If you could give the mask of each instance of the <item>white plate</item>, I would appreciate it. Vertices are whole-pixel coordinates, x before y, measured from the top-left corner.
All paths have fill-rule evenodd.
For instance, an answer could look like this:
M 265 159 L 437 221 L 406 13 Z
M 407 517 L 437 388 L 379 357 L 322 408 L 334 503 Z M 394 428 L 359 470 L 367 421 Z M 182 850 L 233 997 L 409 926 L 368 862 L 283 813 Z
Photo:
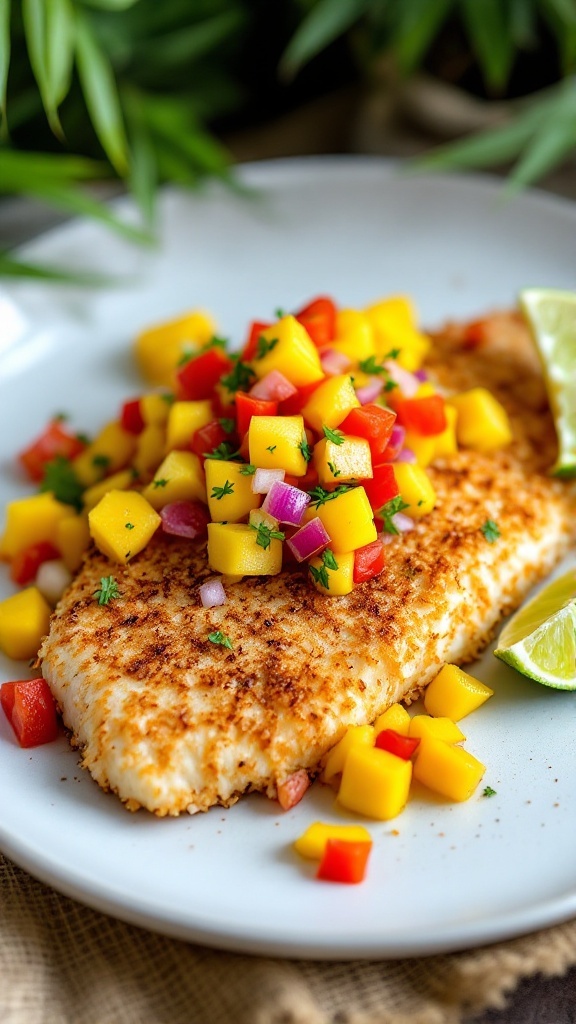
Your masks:
M 65 741 L 31 751 L 19 750 L 2 715 L 0 719 L 0 849 L 34 875 L 91 906 L 170 935 L 236 950 L 312 958 L 392 957 L 438 952 L 497 940 L 560 921 L 576 914 L 576 794 L 575 695 L 548 691 L 519 677 L 488 654 L 476 670 L 497 692 L 493 699 L 466 722 L 469 748 L 489 766 L 484 781 L 498 792 L 457 806 L 418 798 L 392 823 L 368 823 L 375 840 L 367 882 L 355 888 L 316 882 L 313 867 L 293 855 L 289 845 L 312 819 L 339 820 L 330 791 L 319 786 L 289 814 L 260 796 L 249 797 L 228 811 L 216 809 L 194 818 L 161 821 L 143 812 L 132 816 L 81 772 Z M 65 409 L 78 430 L 92 431 L 142 387 L 128 359 L 129 341 L 140 327 L 199 304 L 216 312 L 222 333 L 240 341 L 250 318 L 268 318 L 278 306 L 293 308 L 319 293 L 332 293 L 342 305 L 360 305 L 400 289 L 415 297 L 426 326 L 512 304 L 523 285 L 576 288 L 576 207 L 536 192 L 505 203 L 497 182 L 476 178 L 404 176 L 380 159 L 338 158 L 271 162 L 243 168 L 242 177 L 258 194 L 241 198 L 212 185 L 202 196 L 167 192 L 161 203 L 162 244 L 153 252 L 135 248 L 93 224 L 81 220 L 47 234 L 22 251 L 26 257 L 118 275 L 117 286 L 98 291 L 14 281 L 0 287 L 0 417 L 0 503 L 23 493 L 24 485 L 13 464 L 13 452 L 38 433 L 51 413 Z M 23 678 L 27 670 L 3 659 L 0 678 Z M 3 570 L 1 596 L 12 592 Z

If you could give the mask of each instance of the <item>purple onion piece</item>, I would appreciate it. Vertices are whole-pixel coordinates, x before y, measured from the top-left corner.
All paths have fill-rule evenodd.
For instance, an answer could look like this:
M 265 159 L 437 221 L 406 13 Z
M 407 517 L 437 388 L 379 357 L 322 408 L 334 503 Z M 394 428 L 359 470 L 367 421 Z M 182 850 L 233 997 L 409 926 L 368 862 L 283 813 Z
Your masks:
M 301 562 L 309 558 L 323 550 L 330 543 L 330 538 L 322 522 L 319 517 L 315 517 L 298 530 L 291 538 L 288 538 L 286 542 L 297 561 Z
M 261 506 L 262 510 L 271 515 L 281 523 L 298 526 L 301 522 L 305 511 L 311 499 L 307 493 L 298 488 L 284 482 L 275 481 L 269 490 Z
M 251 486 L 253 493 L 260 494 L 267 494 L 272 486 L 274 482 L 283 482 L 285 475 L 285 471 L 281 469 L 271 469 L 257 468 L 252 478 Z
M 361 405 L 365 405 L 373 402 L 378 398 L 382 391 L 384 386 L 384 381 L 378 378 L 374 378 L 365 385 L 356 390 L 356 396 Z
M 401 463 L 408 463 L 413 464 L 417 462 L 417 458 L 414 452 L 410 449 L 405 447 L 401 449 L 401 450 L 396 457 L 395 461 Z
M 205 536 L 207 531 L 207 524 L 210 518 L 204 505 L 198 502 L 181 500 L 166 504 L 160 511 L 163 532 L 173 535 L 193 539 Z
M 208 608 L 220 606 L 226 603 L 227 597 L 222 583 L 220 579 L 211 579 L 202 584 L 199 588 L 200 599 L 203 607 Z

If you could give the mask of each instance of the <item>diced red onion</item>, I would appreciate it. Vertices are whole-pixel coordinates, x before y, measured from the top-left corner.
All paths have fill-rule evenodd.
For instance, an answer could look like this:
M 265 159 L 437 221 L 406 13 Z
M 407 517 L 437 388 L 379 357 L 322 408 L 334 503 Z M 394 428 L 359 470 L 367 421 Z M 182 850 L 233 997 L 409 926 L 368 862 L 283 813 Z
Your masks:
M 226 603 L 227 597 L 222 583 L 220 579 L 215 578 L 208 580 L 199 587 L 199 594 L 203 607 L 208 608 L 220 606 Z
M 61 559 L 54 559 L 43 562 L 38 569 L 35 580 L 35 585 L 40 592 L 51 605 L 56 605 L 62 596 L 65 590 L 72 580 L 72 575 L 64 563 Z
M 423 369 L 419 369 L 414 371 L 414 375 L 421 383 L 426 382 L 429 378 L 428 373 Z
M 253 493 L 260 494 L 267 494 L 272 486 L 274 482 L 283 482 L 285 477 L 285 471 L 281 469 L 269 469 L 257 468 L 252 477 L 252 481 L 251 485 Z
M 297 389 L 279 370 L 272 370 L 253 385 L 249 392 L 250 395 L 256 398 L 267 400 L 282 401 L 297 393 Z
M 365 385 L 356 390 L 356 397 L 362 406 L 363 405 L 374 402 L 378 398 L 382 391 L 384 386 L 384 382 L 381 378 L 370 378 L 370 381 Z
M 386 451 L 386 456 L 390 461 L 394 461 L 403 447 L 406 435 L 406 429 L 401 425 L 395 423 L 392 428 L 392 430 Z
M 315 517 L 294 533 L 286 542 L 289 548 L 298 562 L 302 562 L 323 550 L 330 543 L 330 538 L 322 522 L 319 517 Z
M 389 375 L 390 379 L 397 385 L 405 398 L 409 398 L 414 397 L 420 386 L 420 382 L 416 376 L 402 367 L 394 360 L 389 360 L 384 363 L 384 366 Z
M 311 499 L 307 493 L 300 489 L 284 482 L 276 481 L 272 485 L 266 496 L 262 505 L 262 510 L 275 517 L 279 522 L 299 526 L 305 511 Z
M 391 522 L 396 529 L 401 533 L 406 533 L 413 529 L 415 525 L 414 520 L 410 517 L 402 512 L 398 512 L 391 516 Z
M 335 349 L 327 348 L 320 351 L 320 360 L 322 369 L 327 376 L 337 376 L 346 372 L 351 367 L 352 362 L 346 354 Z
M 403 447 L 396 457 L 394 461 L 404 463 L 408 463 L 413 464 L 417 462 L 417 458 L 414 452 L 409 448 Z
M 173 502 L 166 505 L 159 511 L 162 521 L 162 528 L 165 533 L 190 539 L 195 539 L 206 536 L 207 530 L 207 525 L 210 519 L 206 506 L 199 502 L 182 500 Z

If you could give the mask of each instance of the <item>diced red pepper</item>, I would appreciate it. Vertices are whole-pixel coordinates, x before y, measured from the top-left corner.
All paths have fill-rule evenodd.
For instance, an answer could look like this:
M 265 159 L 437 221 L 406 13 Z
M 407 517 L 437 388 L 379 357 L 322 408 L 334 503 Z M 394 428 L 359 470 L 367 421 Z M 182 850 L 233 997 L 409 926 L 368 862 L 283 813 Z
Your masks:
M 357 584 L 364 582 L 378 575 L 383 571 L 385 563 L 385 556 L 384 545 L 381 540 L 377 540 L 357 549 L 354 553 L 353 582 Z
M 220 347 L 214 346 L 188 361 L 178 370 L 176 375 L 181 395 L 186 400 L 199 400 L 211 398 L 215 388 L 222 375 L 229 372 L 233 365 L 231 360 Z
M 410 760 L 418 746 L 420 742 L 420 737 L 409 737 L 401 734 L 392 729 L 385 729 L 376 736 L 374 745 L 378 748 L 386 751 L 405 760 Z
M 445 401 L 442 395 L 432 395 L 419 398 L 404 399 L 396 404 L 396 410 L 399 423 L 407 429 L 424 436 L 433 436 L 441 433 L 447 428 L 447 422 L 445 410 Z
M 4 683 L 0 686 L 0 703 L 13 729 L 21 747 L 29 748 L 53 741 L 58 737 L 59 729 L 55 702 L 46 682 L 42 677 L 30 680 Z
M 33 481 L 38 482 L 42 480 L 47 463 L 59 457 L 73 459 L 85 449 L 86 443 L 78 437 L 64 428 L 60 420 L 56 419 L 50 422 L 40 436 L 18 455 L 19 461 Z
M 367 841 L 351 841 L 332 838 L 327 840 L 323 856 L 318 867 L 317 877 L 324 880 L 352 884 L 357 884 L 364 880 L 372 843 Z
M 292 773 L 284 782 L 277 784 L 277 792 L 278 800 L 283 810 L 289 810 L 301 800 L 310 785 L 310 779 L 306 771 L 303 769 Z
M 279 410 L 279 415 L 298 415 L 307 403 L 310 397 L 322 382 L 322 380 L 303 386 L 298 389 L 296 393 L 280 403 Z
M 205 458 L 207 454 L 210 454 L 223 443 L 227 442 L 232 445 L 231 452 L 236 449 L 236 433 L 230 433 L 225 430 L 219 419 L 215 419 L 196 430 L 192 438 L 191 445 L 191 450 L 201 458 Z
M 363 438 L 368 440 L 373 462 L 377 461 L 388 446 L 396 418 L 396 414 L 393 410 L 369 403 L 359 408 L 352 409 L 339 426 L 339 430 L 346 434 Z
M 242 362 L 250 362 L 255 356 L 258 345 L 258 340 L 263 331 L 267 329 L 271 324 L 259 321 L 253 321 L 250 326 L 248 338 L 242 350 L 241 357 Z
M 257 415 L 273 416 L 277 414 L 278 408 L 278 402 L 274 400 L 262 399 L 256 398 L 246 393 L 240 391 L 236 393 L 236 410 L 238 435 L 243 438 L 248 430 L 252 416 Z
M 13 582 L 23 586 L 34 580 L 41 564 L 46 561 L 60 558 L 60 553 L 56 547 L 49 542 L 45 541 L 34 544 L 17 553 L 12 559 L 10 565 L 10 576 Z
M 123 429 L 127 432 L 136 435 L 140 434 L 144 428 L 145 424 L 141 411 L 140 403 L 140 399 L 138 398 L 126 402 L 123 404 L 120 417 L 120 423 Z
M 296 320 L 305 327 L 311 339 L 318 348 L 326 347 L 335 337 L 337 309 L 335 303 L 328 297 L 322 296 L 316 298 L 301 309 L 295 315 Z
M 399 494 L 399 490 L 394 471 L 394 466 L 390 463 L 382 463 L 373 466 L 373 475 L 372 479 L 365 479 L 360 481 L 365 490 L 372 509 L 376 511 L 380 510 L 386 503 Z
M 479 347 L 486 343 L 488 338 L 487 331 L 487 321 L 482 319 L 468 323 L 465 328 L 463 342 L 465 348 L 474 348 Z

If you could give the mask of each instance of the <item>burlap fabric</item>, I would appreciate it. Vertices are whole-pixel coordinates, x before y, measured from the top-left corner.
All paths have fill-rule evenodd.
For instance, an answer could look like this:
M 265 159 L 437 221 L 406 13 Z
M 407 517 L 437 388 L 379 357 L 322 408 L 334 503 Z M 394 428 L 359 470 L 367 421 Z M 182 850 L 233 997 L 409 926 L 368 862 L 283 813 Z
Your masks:
M 0 1024 L 459 1024 L 486 1007 L 501 1006 L 521 979 L 536 973 L 559 975 L 576 962 L 576 921 L 499 945 L 468 952 L 412 960 L 346 963 L 321 963 L 260 958 L 215 951 L 160 936 L 92 911 L 41 884 L 0 856 Z M 558 1024 L 550 1017 L 545 1024 Z

